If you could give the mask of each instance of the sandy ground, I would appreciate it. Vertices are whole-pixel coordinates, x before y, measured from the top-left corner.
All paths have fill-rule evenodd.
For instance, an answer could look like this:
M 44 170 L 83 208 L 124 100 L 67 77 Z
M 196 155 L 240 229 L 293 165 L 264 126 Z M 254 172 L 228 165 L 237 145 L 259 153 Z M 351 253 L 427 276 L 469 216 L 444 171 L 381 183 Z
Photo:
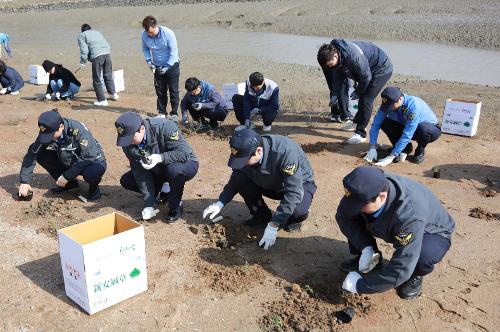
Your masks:
M 119 178 L 128 168 L 124 155 L 115 145 L 114 121 L 120 113 L 131 110 L 143 113 L 154 112 L 155 100 L 151 74 L 144 65 L 140 49 L 138 39 L 132 46 L 128 41 L 131 35 L 111 38 L 115 68 L 125 69 L 127 91 L 107 108 L 95 108 L 89 68 L 78 72 L 84 88 L 74 102 L 35 102 L 32 97 L 45 88 L 27 84 L 21 95 L 0 97 L 0 145 L 2 153 L 0 164 L 0 237 L 1 243 L 0 328 L 8 331 L 73 330 L 84 328 L 90 330 L 335 330 L 498 331 L 500 255 L 497 244 L 500 233 L 499 222 L 500 140 L 498 110 L 500 89 L 496 88 L 396 76 L 390 81 L 411 94 L 422 96 L 441 117 L 445 98 L 456 97 L 481 100 L 483 104 L 478 135 L 473 138 L 443 135 L 438 142 L 429 146 L 425 163 L 418 165 L 407 163 L 391 165 L 388 170 L 403 174 L 429 186 L 458 222 L 451 250 L 432 275 L 425 279 L 423 296 L 413 301 L 401 301 L 393 291 L 371 296 L 344 296 L 339 289 L 344 276 L 336 266 L 349 256 L 347 245 L 334 220 L 335 208 L 342 195 L 341 178 L 361 162 L 360 154 L 367 146 L 346 146 L 341 142 L 350 136 L 326 120 L 327 88 L 319 68 L 269 62 L 262 59 L 182 53 L 181 82 L 191 74 L 210 81 L 220 88 L 223 82 L 239 81 L 256 69 L 278 82 L 282 92 L 282 110 L 273 128 L 274 133 L 288 135 L 303 146 L 315 170 L 318 187 L 309 218 L 299 234 L 280 233 L 275 247 L 266 253 L 255 246 L 263 230 L 246 228 L 238 224 L 250 216 L 239 198 L 223 209 L 224 223 L 208 227 L 201 219 L 201 211 L 215 199 L 230 175 L 226 163 L 228 155 L 227 135 L 235 126 L 234 114 L 230 114 L 220 136 L 189 133 L 188 140 L 200 159 L 200 172 L 187 184 L 184 197 L 185 213 L 183 220 L 169 226 L 160 221 L 145 223 L 149 291 L 91 316 L 85 314 L 65 296 L 55 231 L 59 228 L 114 211 L 137 217 L 143 203 L 139 196 L 120 189 Z M 84 204 L 77 199 L 78 191 L 56 197 L 47 192 L 53 181 L 38 167 L 33 181 L 34 197 L 31 203 L 15 201 L 11 195 L 17 191 L 20 162 L 28 146 L 37 135 L 36 120 L 40 113 L 57 106 L 64 116 L 85 122 L 104 147 L 109 166 L 102 183 L 103 198 L 99 202 Z M 235 12 L 258 16 L 263 6 L 278 8 L 300 2 L 268 2 L 260 4 L 215 4 L 141 8 L 94 9 L 49 13 L 4 15 L 0 18 L 31 43 L 15 43 L 16 57 L 8 62 L 15 67 L 24 68 L 46 57 L 70 66 L 77 63 L 76 35 L 81 21 L 87 21 L 103 32 L 107 23 L 97 20 L 106 14 L 117 30 L 129 31 L 146 13 L 153 12 L 161 18 L 179 17 L 178 26 L 187 25 L 186 18 L 204 8 L 212 8 L 217 16 Z M 356 306 L 358 315 L 350 325 L 339 326 L 332 314 L 347 305 Z M 213 24 L 194 14 L 193 25 Z M 441 168 L 441 179 L 432 179 L 432 166 Z M 390 257 L 391 247 L 381 244 L 385 257 Z

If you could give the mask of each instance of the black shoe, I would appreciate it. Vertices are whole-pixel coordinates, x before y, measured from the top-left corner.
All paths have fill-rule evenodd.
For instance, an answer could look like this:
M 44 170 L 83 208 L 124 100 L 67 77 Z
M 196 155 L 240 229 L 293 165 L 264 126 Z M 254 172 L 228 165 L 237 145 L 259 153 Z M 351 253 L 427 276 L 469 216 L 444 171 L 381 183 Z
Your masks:
M 181 202 L 178 207 L 172 209 L 172 207 L 170 210 L 165 221 L 168 223 L 172 223 L 176 221 L 182 217 L 183 211 L 183 207 Z
M 98 187 L 92 192 L 90 192 L 86 195 L 84 195 L 87 201 L 93 201 L 97 200 L 101 198 L 101 193 L 99 187 Z
M 396 288 L 397 293 L 400 298 L 408 300 L 416 298 L 420 296 L 422 292 L 422 288 L 423 278 L 422 276 L 414 276 Z
M 349 272 L 354 271 L 358 271 L 359 267 L 359 261 L 360 257 L 359 255 L 352 258 L 352 259 L 341 262 L 340 267 L 341 271 L 348 273 Z
M 423 162 L 425 158 L 425 150 L 419 147 L 416 148 L 415 153 L 412 159 L 412 162 L 416 164 L 419 164 Z
M 169 193 L 160 192 L 157 196 L 156 199 L 155 204 L 160 205 L 164 204 L 164 203 L 168 202 L 169 198 Z
M 50 190 L 52 193 L 57 194 L 65 192 L 72 189 L 77 188 L 79 187 L 78 182 L 79 181 L 74 180 L 70 180 L 64 187 L 58 186 L 52 187 Z
M 283 229 L 284 231 L 293 233 L 294 232 L 300 232 L 301 230 L 302 223 L 300 222 L 298 223 L 291 223 L 283 227 Z

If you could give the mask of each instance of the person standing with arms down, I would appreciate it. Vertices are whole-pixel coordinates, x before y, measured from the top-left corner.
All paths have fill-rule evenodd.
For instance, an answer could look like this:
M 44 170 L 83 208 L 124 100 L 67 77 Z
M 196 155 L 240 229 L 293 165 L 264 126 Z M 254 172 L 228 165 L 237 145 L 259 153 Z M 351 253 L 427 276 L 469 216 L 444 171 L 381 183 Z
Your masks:
M 180 74 L 179 59 L 176 36 L 173 31 L 166 27 L 158 25 L 156 19 L 152 16 L 146 16 L 142 23 L 144 30 L 142 34 L 142 47 L 144 56 L 147 64 L 154 75 L 154 80 L 157 97 L 157 103 L 158 117 L 163 118 L 166 116 L 166 106 L 168 101 L 167 92 L 169 92 L 171 109 L 170 116 L 176 123 L 178 119 L 179 95 L 179 78 Z
M 340 111 L 339 119 L 344 122 L 350 118 L 348 107 L 349 98 L 358 101 L 358 111 L 352 123 L 342 129 L 354 132 L 353 136 L 345 142 L 349 144 L 358 144 L 366 141 L 366 129 L 371 116 L 374 100 L 392 75 L 393 66 L 389 58 L 384 51 L 372 43 L 364 41 L 349 41 L 342 39 L 333 39 L 330 44 L 323 44 L 318 51 L 317 58 L 319 64 L 322 68 L 330 91 L 330 106 L 337 104 Z M 348 97 L 349 83 L 348 78 L 355 82 L 353 93 Z
M 0 47 L 2 44 L 6 52 L 9 57 L 12 57 L 12 52 L 9 45 L 10 38 L 9 40 L 9 35 L 5 33 L 0 33 Z M 1 56 L 1 47 L 0 49 L 0 58 Z

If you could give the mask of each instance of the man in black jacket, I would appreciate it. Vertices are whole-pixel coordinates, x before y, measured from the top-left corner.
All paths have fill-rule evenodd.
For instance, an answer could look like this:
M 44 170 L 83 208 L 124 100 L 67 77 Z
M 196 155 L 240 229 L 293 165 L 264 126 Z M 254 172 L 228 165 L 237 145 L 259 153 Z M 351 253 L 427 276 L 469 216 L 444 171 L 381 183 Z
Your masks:
M 349 122 L 350 115 L 348 109 L 349 98 L 353 100 L 358 100 L 358 111 L 354 117 L 353 124 L 349 124 L 344 130 L 354 132 L 353 136 L 347 140 L 347 144 L 358 144 L 366 141 L 366 129 L 371 116 L 374 100 L 392 75 L 393 67 L 391 61 L 384 51 L 372 43 L 363 41 L 348 41 L 341 39 L 333 39 L 330 44 L 323 44 L 318 51 L 317 58 L 318 62 L 322 68 L 330 91 L 330 104 L 332 108 L 332 117 L 338 116 L 340 122 Z M 355 82 L 353 93 L 348 97 L 349 83 L 348 78 Z M 333 114 L 337 108 L 340 114 Z
M 154 208 L 156 197 L 161 195 L 160 192 L 169 193 L 169 211 L 166 222 L 174 222 L 180 218 L 183 212 L 182 199 L 185 183 L 193 178 L 198 170 L 198 160 L 192 149 L 181 133 L 176 122 L 165 118 L 147 118 L 143 120 L 138 113 L 126 112 L 116 120 L 115 125 L 118 134 L 117 145 L 121 146 L 130 163 L 131 170 L 121 177 L 120 183 L 126 189 L 144 194 L 144 207 L 142 211 L 143 220 L 151 219 L 160 211 Z
M 74 98 L 74 94 L 78 93 L 81 86 L 81 84 L 76 78 L 73 73 L 59 64 L 56 64 L 48 60 L 43 60 L 42 66 L 47 73 L 49 73 L 49 83 L 47 87 L 46 97 L 45 95 L 46 100 L 50 100 L 53 98 L 57 100 L 69 98 L 71 99 Z
M 101 197 L 100 191 L 98 186 L 107 167 L 104 153 L 101 146 L 83 123 L 62 117 L 55 109 L 41 114 L 38 120 L 39 134 L 35 142 L 31 144 L 23 160 L 20 173 L 20 180 L 19 197 L 28 196 L 31 190 L 30 183 L 32 174 L 37 162 L 56 180 L 56 186 L 50 190 L 54 193 L 60 193 L 78 187 L 77 176 L 82 175 L 84 179 L 89 185 L 89 191 L 85 198 L 89 200 L 95 200 Z

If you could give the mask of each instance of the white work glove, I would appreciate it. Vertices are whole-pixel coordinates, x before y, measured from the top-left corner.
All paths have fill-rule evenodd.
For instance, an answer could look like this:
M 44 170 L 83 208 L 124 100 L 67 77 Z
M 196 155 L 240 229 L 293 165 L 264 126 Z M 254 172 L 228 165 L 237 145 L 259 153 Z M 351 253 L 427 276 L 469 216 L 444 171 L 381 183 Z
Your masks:
M 28 184 L 20 184 L 18 195 L 19 196 L 27 196 L 30 191 L 32 191 L 32 189 L 30 185 Z
M 201 110 L 202 108 L 202 103 L 193 103 L 192 106 L 193 109 L 197 111 Z
M 68 182 L 68 180 L 62 175 L 57 179 L 56 184 L 56 185 L 61 187 L 65 187 L 65 186 Z
M 261 114 L 261 110 L 258 108 L 257 107 L 253 108 L 250 112 L 250 116 L 252 117 L 256 115 Z
M 48 92 L 45 96 L 45 100 L 51 100 L 51 96 Z
M 149 68 L 152 72 L 153 73 L 155 73 L 156 69 L 156 66 L 151 63 L 152 62 L 147 62 L 147 64 Z
M 391 155 L 388 156 L 374 164 L 375 166 L 384 167 L 392 163 L 395 157 L 395 156 L 391 154 Z
M 189 122 L 187 113 L 182 113 L 182 120 L 181 120 L 183 125 L 187 125 Z
M 56 92 L 55 94 L 55 98 L 59 100 L 60 100 L 60 92 Z
M 144 220 L 148 220 L 156 216 L 159 211 L 158 209 L 154 209 L 153 207 L 147 207 L 142 210 L 142 219 Z
M 348 273 L 342 285 L 342 288 L 347 291 L 353 293 L 357 293 L 356 285 L 358 280 L 362 278 L 360 274 L 354 271 Z
M 203 212 L 203 219 L 207 218 L 205 217 L 210 214 L 209 219 L 211 221 L 218 215 L 224 206 L 224 205 L 222 202 L 218 201 L 208 206 Z
M 163 162 L 163 158 L 162 155 L 158 154 L 153 154 L 147 157 L 147 158 L 150 162 L 149 164 L 145 163 L 142 162 L 142 160 L 141 160 L 141 164 L 144 169 L 149 170 L 155 167 L 158 163 L 162 163 Z
M 374 251 L 373 247 L 371 246 L 367 246 L 367 247 L 363 249 L 359 260 L 359 271 L 363 273 L 368 273 L 376 267 L 380 259 L 380 253 Z
M 259 246 L 264 246 L 264 250 L 268 250 L 269 247 L 273 246 L 276 240 L 278 229 L 278 227 L 273 226 L 272 222 L 269 222 L 266 228 L 263 236 L 259 243 Z
M 370 163 L 371 163 L 376 160 L 377 160 L 377 150 L 375 146 L 370 146 L 370 148 L 365 157 L 364 156 L 364 160 Z
M 0 94 L 3 95 L 7 93 L 7 88 L 4 88 L 0 90 Z

